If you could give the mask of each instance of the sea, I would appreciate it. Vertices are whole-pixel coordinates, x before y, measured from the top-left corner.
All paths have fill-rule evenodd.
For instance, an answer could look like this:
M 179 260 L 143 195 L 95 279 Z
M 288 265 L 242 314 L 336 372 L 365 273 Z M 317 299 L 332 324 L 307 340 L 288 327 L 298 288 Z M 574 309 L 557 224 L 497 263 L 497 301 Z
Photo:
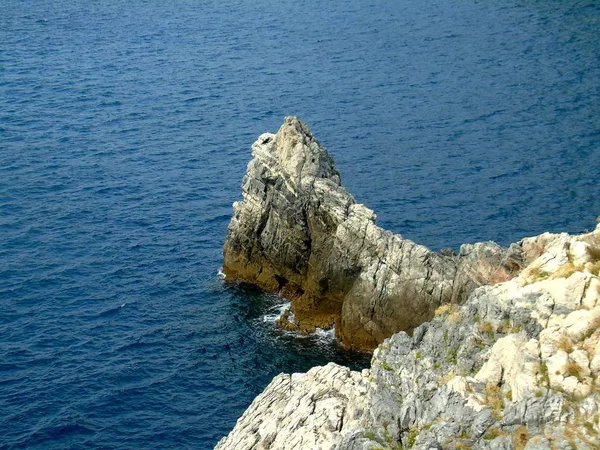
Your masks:
M 435 250 L 491 239 L 503 245 L 547 231 L 578 233 L 595 228 L 600 211 L 600 3 L 596 0 L 293 0 L 0 0 L 0 449 L 210 449 L 229 432 L 252 400 L 279 373 L 301 372 L 333 360 L 359 370 L 369 366 L 369 356 L 346 352 L 337 346 L 331 330 L 304 337 L 273 328 L 286 299 L 222 279 L 222 248 L 254 140 L 263 132 L 276 132 L 286 115 L 297 115 L 329 150 L 350 193 L 378 214 L 378 224 Z

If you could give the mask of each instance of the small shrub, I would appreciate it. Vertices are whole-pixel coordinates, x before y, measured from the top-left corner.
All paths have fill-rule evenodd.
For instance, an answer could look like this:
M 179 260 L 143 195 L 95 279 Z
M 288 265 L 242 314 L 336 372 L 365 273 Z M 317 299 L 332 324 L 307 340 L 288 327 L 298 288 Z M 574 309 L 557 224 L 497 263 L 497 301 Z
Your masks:
M 373 431 L 367 431 L 363 433 L 363 436 L 367 439 L 368 439 L 372 441 L 376 441 L 376 437 Z
M 570 354 L 573 350 L 573 344 L 570 338 L 570 337 L 565 334 L 562 334 L 557 343 L 557 348 L 564 351 Z
M 514 400 L 513 399 L 512 394 L 512 390 L 507 390 L 509 391 L 506 391 L 504 395 L 505 395 L 505 399 L 506 398 L 510 401 Z
M 415 355 L 416 359 L 421 359 L 422 355 L 420 351 L 417 351 Z
M 509 317 L 501 322 L 497 329 L 498 332 L 504 334 L 508 334 L 512 332 L 512 328 L 511 323 Z
M 500 388 L 497 386 L 487 386 L 484 391 L 485 396 L 487 404 L 492 410 L 498 416 L 504 405 L 503 400 L 500 392 Z
M 457 350 L 453 348 L 451 348 L 450 350 L 449 348 L 448 354 L 446 358 L 446 360 L 448 363 L 455 364 L 457 363 L 457 357 L 456 359 L 457 351 Z
M 390 364 L 385 361 L 381 363 L 381 366 L 387 371 L 391 371 L 393 370 Z
M 543 361 L 540 365 L 539 369 L 539 373 L 541 377 L 541 381 L 547 385 L 549 385 L 549 381 L 548 368 L 546 363 Z
M 456 436 L 460 439 L 467 439 L 469 438 L 469 434 L 466 429 L 462 429 L 461 433 L 458 435 Z
M 589 324 L 589 328 L 585 335 L 584 336 L 584 340 L 590 338 L 600 327 L 600 316 L 596 316 Z
M 588 246 L 587 251 L 589 256 L 592 261 L 596 261 L 600 260 L 600 246 L 594 246 L 596 245 L 592 246 Z
M 418 436 L 418 431 L 417 427 L 414 427 L 409 430 L 409 435 L 407 441 L 407 447 L 411 449 L 414 445 Z
M 589 269 L 589 271 L 593 274 L 597 276 L 600 276 L 600 260 L 590 264 Z
M 566 372 L 568 376 L 573 376 L 579 379 L 581 378 L 581 374 L 579 365 L 572 361 L 568 361 L 565 367 L 565 372 Z
M 444 304 L 437 308 L 435 312 L 435 316 L 440 317 L 438 316 L 443 316 L 448 315 L 447 320 L 452 321 L 450 322 L 456 323 L 460 322 L 461 318 L 460 311 L 460 307 L 455 304 Z
M 473 319 L 475 323 L 479 323 L 480 322 L 480 318 L 479 314 L 475 314 L 473 318 Z
M 456 373 L 454 372 L 449 372 L 449 373 L 445 375 L 439 379 L 439 385 L 442 386 L 446 385 L 448 382 L 456 377 Z
M 541 389 L 537 389 L 535 392 L 535 397 L 540 398 L 542 397 L 544 393 Z
M 492 324 L 489 322 L 482 322 L 484 323 L 480 323 L 478 328 L 479 328 L 480 333 L 487 335 L 490 339 L 494 339 L 494 330 Z
M 585 422 L 584 425 L 585 429 L 591 434 L 597 434 L 594 428 L 594 426 L 592 422 Z
M 529 283 L 535 283 L 544 280 L 548 278 L 550 274 L 548 272 L 536 267 L 529 270 L 528 279 Z
M 561 278 L 568 278 L 575 273 L 582 270 L 584 266 L 574 265 L 573 263 L 569 262 L 562 266 L 552 275 L 552 279 Z
M 564 432 L 564 436 L 570 445 L 573 450 L 578 450 L 578 446 L 576 444 L 576 438 L 581 437 L 579 434 L 577 429 L 575 428 L 573 423 L 569 423 L 565 428 Z
M 491 440 L 496 438 L 502 435 L 502 431 L 498 428 L 489 428 L 483 436 L 484 440 Z
M 521 425 L 515 432 L 513 436 L 513 446 L 514 450 L 523 450 L 527 444 L 529 437 L 526 425 Z
M 451 313 L 456 307 L 456 305 L 450 304 L 444 304 L 440 306 L 435 310 L 435 316 L 440 316 Z

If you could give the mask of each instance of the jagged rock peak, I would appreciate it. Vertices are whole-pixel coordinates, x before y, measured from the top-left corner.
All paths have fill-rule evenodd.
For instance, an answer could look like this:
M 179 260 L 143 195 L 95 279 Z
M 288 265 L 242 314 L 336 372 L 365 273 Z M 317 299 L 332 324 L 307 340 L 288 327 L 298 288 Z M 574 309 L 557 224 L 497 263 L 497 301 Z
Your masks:
M 306 125 L 294 117 L 287 117 L 277 134 L 264 133 L 252 146 L 253 155 L 242 184 L 243 201 L 234 203 L 234 216 L 230 223 L 224 249 L 223 270 L 229 280 L 238 280 L 254 284 L 268 291 L 280 293 L 291 300 L 294 323 L 286 316 L 285 328 L 305 332 L 335 326 L 337 338 L 347 347 L 368 351 L 395 332 L 402 330 L 410 331 L 433 316 L 435 310 L 441 303 L 462 303 L 476 287 L 491 281 L 503 281 L 515 275 L 521 267 L 520 246 L 505 249 L 493 243 L 482 243 L 464 247 L 458 256 L 440 254 L 376 226 L 374 212 L 357 202 L 340 183 L 340 176 L 325 148 L 315 139 Z
M 295 184 L 299 185 L 305 182 L 311 182 L 315 178 L 325 178 L 333 180 L 336 184 L 340 184 L 339 172 L 335 169 L 334 162 L 327 151 L 311 133 L 308 126 L 295 117 L 287 116 L 276 135 L 268 133 L 262 134 L 253 147 L 254 153 L 264 151 L 276 158 L 276 162 L 286 173 Z

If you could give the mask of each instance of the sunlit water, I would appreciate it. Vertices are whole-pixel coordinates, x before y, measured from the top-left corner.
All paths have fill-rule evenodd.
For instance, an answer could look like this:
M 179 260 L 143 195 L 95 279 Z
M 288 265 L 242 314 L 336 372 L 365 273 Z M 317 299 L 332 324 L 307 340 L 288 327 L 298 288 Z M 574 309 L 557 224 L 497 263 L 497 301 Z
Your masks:
M 273 321 L 287 300 L 225 283 L 218 274 L 222 262 L 221 249 L 253 141 L 261 132 L 276 131 L 285 115 L 298 115 L 330 150 L 351 193 L 378 213 L 380 224 L 435 249 L 491 239 L 504 244 L 548 230 L 577 232 L 593 227 L 600 212 L 597 177 L 600 172 L 600 4 L 596 1 L 372 1 L 320 2 L 183 0 L 0 1 L 0 407 L 0 448 L 210 448 L 233 427 L 237 418 L 277 372 L 303 371 L 331 360 L 364 368 L 369 359 L 338 350 L 329 331 L 305 338 L 273 329 Z

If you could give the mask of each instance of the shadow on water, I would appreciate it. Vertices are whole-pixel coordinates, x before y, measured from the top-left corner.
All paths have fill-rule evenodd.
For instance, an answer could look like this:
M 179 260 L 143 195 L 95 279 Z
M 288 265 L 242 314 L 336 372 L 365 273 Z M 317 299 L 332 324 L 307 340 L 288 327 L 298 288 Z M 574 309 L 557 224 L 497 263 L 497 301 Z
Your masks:
M 230 306 L 232 321 L 235 325 L 238 336 L 237 343 L 252 353 L 251 364 L 258 372 L 265 373 L 259 379 L 270 378 L 280 372 L 290 373 L 307 371 L 312 367 L 333 362 L 347 366 L 354 370 L 360 370 L 369 366 L 371 356 L 343 349 L 334 337 L 334 330 L 320 330 L 308 336 L 275 328 L 275 321 L 289 304 L 288 300 L 277 295 L 266 293 L 249 285 L 231 283 L 226 285 L 232 300 Z

